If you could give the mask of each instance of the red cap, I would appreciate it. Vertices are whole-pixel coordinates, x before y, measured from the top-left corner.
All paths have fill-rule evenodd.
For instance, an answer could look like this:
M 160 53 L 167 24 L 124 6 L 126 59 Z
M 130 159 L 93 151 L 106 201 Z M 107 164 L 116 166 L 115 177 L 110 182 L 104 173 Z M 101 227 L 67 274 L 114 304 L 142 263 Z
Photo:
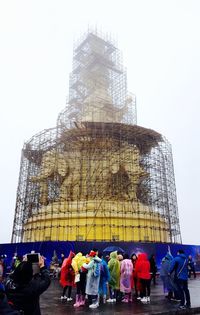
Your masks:
M 97 253 L 94 251 L 90 251 L 89 256 L 91 257 L 95 257 Z

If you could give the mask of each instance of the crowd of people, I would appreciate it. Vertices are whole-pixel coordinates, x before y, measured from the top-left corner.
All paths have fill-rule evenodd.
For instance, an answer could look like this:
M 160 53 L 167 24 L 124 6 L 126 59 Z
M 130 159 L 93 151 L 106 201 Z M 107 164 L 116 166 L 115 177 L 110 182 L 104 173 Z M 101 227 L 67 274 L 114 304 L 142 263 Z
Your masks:
M 98 308 L 100 303 L 132 303 L 133 297 L 141 303 L 148 304 L 151 300 L 151 285 L 157 285 L 157 269 L 155 256 L 148 257 L 146 253 L 132 254 L 130 258 L 127 254 L 114 251 L 105 257 L 95 247 L 87 254 L 70 252 L 66 259 L 63 253 L 58 271 L 59 281 L 63 289 L 60 299 L 73 303 L 74 308 L 78 308 L 89 304 L 89 308 L 93 309 Z M 4 273 L 4 257 L 0 259 L 0 313 L 14 315 L 22 314 L 27 315 L 40 315 L 39 296 L 50 286 L 50 272 L 46 266 L 44 257 L 40 256 L 38 264 L 40 269 L 35 275 L 33 271 L 33 265 L 23 257 L 19 257 L 15 254 L 12 266 L 12 270 L 7 278 Z M 193 273 L 194 278 L 196 278 L 194 263 L 191 256 L 187 258 L 183 250 L 180 249 L 175 257 L 168 251 L 162 261 L 159 273 L 161 281 L 162 280 L 164 292 L 169 300 L 175 300 L 180 301 L 179 308 L 191 308 L 190 296 L 188 285 L 188 278 Z M 75 299 L 73 302 L 72 291 L 75 290 Z
M 124 303 L 132 302 L 133 293 L 136 299 L 145 304 L 150 303 L 151 287 L 151 283 L 156 286 L 157 268 L 154 254 L 148 260 L 147 253 L 132 254 L 130 258 L 127 254 L 117 253 L 116 251 L 111 252 L 109 256 L 104 257 L 97 249 L 93 249 L 87 256 L 80 252 L 76 254 L 70 251 L 69 257 L 64 260 L 61 267 L 60 282 L 63 288 L 62 300 L 72 301 L 71 292 L 72 294 L 72 288 L 76 288 L 76 296 L 74 306 L 76 308 L 85 305 L 86 296 L 89 301 L 89 307 L 93 309 L 98 307 L 100 302 L 105 303 L 114 303 L 117 301 Z M 169 300 L 175 300 L 180 301 L 179 309 L 191 307 L 190 296 L 188 288 L 188 273 L 191 262 L 184 254 L 183 250 L 179 250 L 174 259 L 169 251 L 162 261 L 160 272 L 160 276 L 163 283 L 164 292 Z

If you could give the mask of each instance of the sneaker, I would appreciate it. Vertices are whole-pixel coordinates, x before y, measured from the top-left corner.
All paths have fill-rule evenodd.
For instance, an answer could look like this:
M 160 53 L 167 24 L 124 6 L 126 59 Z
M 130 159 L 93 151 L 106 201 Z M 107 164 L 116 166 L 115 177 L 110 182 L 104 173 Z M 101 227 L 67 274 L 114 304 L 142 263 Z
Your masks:
M 171 297 L 171 301 L 178 302 L 182 301 L 180 299 L 172 298 Z
M 185 309 L 186 309 L 186 306 L 184 305 L 179 305 L 178 309 L 180 310 Z
M 141 297 L 137 297 L 137 300 L 141 300 L 142 298 Z
M 113 299 L 109 298 L 107 301 L 107 303 L 113 303 Z
M 147 302 L 150 303 L 150 296 L 147 296 Z
M 70 297 L 71 298 L 67 298 L 67 301 L 71 301 L 74 300 Z
M 128 303 L 129 302 L 128 298 L 123 298 L 125 299 L 122 299 L 123 304 L 124 303 Z
M 115 298 L 111 301 L 115 303 L 116 302 L 116 298 Z
M 94 303 L 90 305 L 89 304 L 89 308 L 94 309 L 99 307 L 99 303 L 97 302 L 95 303 Z
M 60 299 L 62 300 L 66 300 L 68 298 L 65 296 L 61 296 Z
M 142 303 L 147 303 L 147 297 L 143 297 L 141 300 Z

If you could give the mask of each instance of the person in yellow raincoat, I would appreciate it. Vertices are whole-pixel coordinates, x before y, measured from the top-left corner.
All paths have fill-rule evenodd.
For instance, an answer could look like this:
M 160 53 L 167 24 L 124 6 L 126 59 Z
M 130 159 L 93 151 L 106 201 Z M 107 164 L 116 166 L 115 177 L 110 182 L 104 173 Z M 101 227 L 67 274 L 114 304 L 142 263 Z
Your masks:
M 74 307 L 77 307 L 85 305 L 85 292 L 86 284 L 87 268 L 86 270 L 83 266 L 84 263 L 88 263 L 90 260 L 90 258 L 88 258 L 85 256 L 80 252 L 79 253 L 75 255 L 75 256 L 72 260 L 72 266 L 75 272 L 75 282 L 77 287 L 76 300 Z

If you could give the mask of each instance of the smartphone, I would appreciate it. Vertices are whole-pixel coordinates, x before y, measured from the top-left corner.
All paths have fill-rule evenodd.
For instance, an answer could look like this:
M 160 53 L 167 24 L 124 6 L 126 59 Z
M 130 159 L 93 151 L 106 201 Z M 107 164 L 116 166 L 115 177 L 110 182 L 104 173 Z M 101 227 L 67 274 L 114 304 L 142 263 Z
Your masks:
M 39 263 L 40 254 L 38 253 L 31 253 L 26 255 L 27 257 L 27 261 L 31 262 L 32 263 Z
M 39 264 L 40 254 L 38 253 L 30 253 L 26 255 L 27 259 L 27 262 L 28 260 L 31 264 L 32 262 L 33 275 L 40 273 L 40 268 Z

